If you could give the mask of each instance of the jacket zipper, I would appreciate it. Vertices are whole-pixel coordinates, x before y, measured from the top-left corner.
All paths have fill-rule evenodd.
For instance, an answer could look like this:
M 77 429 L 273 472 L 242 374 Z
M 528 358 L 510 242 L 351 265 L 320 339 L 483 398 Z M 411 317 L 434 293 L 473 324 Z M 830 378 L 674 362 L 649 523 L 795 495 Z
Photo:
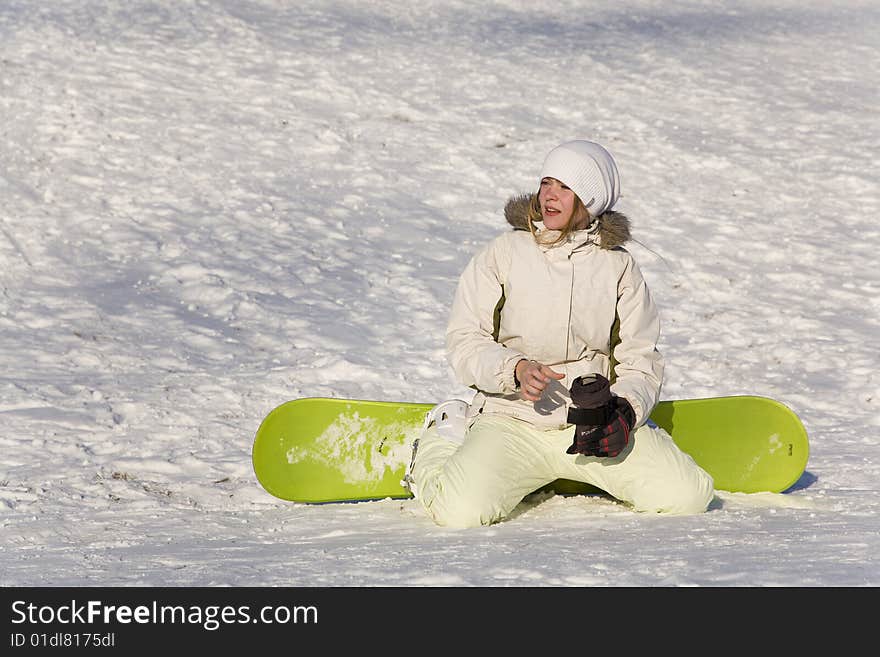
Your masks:
M 569 253 L 568 255 L 570 280 L 570 285 L 568 303 L 569 307 L 568 318 L 566 326 L 565 352 L 566 362 L 570 362 L 571 358 L 569 351 L 570 347 L 570 341 L 572 329 L 572 310 L 573 306 L 574 274 L 574 263 L 572 257 L 573 253 Z

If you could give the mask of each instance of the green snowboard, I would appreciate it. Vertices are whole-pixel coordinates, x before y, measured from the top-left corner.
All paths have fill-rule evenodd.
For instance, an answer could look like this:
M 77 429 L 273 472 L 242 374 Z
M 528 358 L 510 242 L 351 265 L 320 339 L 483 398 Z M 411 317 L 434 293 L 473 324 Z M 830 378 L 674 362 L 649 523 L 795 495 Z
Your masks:
M 283 403 L 268 414 L 256 433 L 252 455 L 254 469 L 259 482 L 270 494 L 285 500 L 308 503 L 353 501 L 411 497 L 400 483 L 411 454 L 410 443 L 421 433 L 424 416 L 433 404 L 322 398 L 302 398 Z M 799 418 L 785 405 L 769 398 L 753 396 L 733 396 L 713 398 L 665 401 L 658 403 L 650 419 L 670 433 L 675 442 L 713 476 L 716 489 L 732 492 L 782 492 L 794 484 L 804 472 L 809 454 L 808 436 Z M 561 479 L 548 487 L 560 493 L 598 492 L 594 487 Z

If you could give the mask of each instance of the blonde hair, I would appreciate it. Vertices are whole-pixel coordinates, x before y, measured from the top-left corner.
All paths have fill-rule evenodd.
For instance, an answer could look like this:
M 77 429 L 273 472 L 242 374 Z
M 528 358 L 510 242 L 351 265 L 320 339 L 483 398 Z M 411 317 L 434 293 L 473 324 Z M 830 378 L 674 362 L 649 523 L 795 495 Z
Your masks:
M 589 211 L 583 204 L 579 197 L 575 194 L 572 214 L 567 224 L 563 227 L 558 236 L 554 239 L 550 239 L 549 236 L 538 236 L 537 231 L 536 222 L 542 221 L 542 216 L 538 194 L 536 193 L 531 196 L 528 206 L 528 227 L 536 242 L 549 246 L 554 246 L 567 240 L 570 234 L 575 230 L 574 226 L 575 220 L 583 215 L 587 215 L 587 226 L 591 223 L 592 217 Z

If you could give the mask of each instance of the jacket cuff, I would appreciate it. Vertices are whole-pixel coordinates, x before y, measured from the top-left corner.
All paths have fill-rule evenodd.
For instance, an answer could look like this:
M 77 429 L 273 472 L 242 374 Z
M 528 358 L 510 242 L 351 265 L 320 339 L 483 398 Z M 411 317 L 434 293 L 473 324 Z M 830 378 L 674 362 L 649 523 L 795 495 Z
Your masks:
M 501 373 L 501 379 L 502 394 L 514 394 L 518 392 L 520 387 L 515 375 L 516 366 L 522 360 L 528 360 L 527 356 L 517 353 L 505 360 Z

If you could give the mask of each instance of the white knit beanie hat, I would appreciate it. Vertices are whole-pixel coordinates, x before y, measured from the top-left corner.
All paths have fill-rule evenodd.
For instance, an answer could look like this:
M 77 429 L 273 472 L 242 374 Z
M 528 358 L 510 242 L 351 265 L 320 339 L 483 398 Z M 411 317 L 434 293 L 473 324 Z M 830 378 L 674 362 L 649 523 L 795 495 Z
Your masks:
M 572 189 L 594 218 L 611 209 L 620 197 L 620 183 L 618 169 L 612 156 L 605 148 L 594 142 L 583 140 L 574 140 L 562 144 L 553 149 L 546 157 L 541 172 L 541 178 L 553 177 Z

